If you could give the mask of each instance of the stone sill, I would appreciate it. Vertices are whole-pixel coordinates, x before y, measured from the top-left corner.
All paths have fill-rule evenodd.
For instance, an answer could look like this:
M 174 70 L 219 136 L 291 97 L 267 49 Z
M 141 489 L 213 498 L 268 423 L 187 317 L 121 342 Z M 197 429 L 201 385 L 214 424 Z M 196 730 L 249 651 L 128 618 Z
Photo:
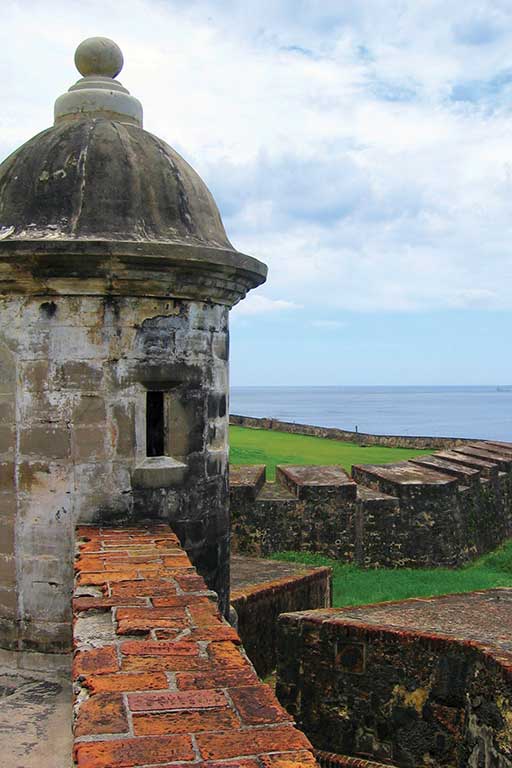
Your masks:
M 131 479 L 133 487 L 146 488 L 158 488 L 169 487 L 182 484 L 184 480 L 187 469 L 187 464 L 181 462 L 171 457 L 148 457 L 133 470 Z

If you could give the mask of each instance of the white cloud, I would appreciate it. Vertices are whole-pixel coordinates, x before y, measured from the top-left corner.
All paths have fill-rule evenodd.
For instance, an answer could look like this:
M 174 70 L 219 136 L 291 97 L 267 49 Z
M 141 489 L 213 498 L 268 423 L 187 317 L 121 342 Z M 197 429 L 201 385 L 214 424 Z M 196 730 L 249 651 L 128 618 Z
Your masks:
M 233 310 L 233 317 L 261 315 L 278 312 L 285 310 L 292 310 L 301 309 L 301 306 L 293 302 L 281 299 L 272 299 L 264 295 L 253 293 L 248 295 L 244 301 L 235 306 Z
M 512 48 L 512 7 L 507 0 L 478 0 L 449 4 L 442 0 L 322 0 L 245 0 L 194 0 L 186 4 L 176 0 L 125 0 L 122 14 L 115 0 L 90 0 L 84 15 L 83 3 L 41 0 L 23 3 L 4 0 L 0 33 L 0 76 L 4 85 L 0 121 L 0 153 L 4 154 L 50 123 L 53 100 L 74 81 L 72 59 L 75 45 L 87 35 L 102 34 L 115 38 L 124 49 L 126 66 L 119 79 L 144 103 L 146 127 L 180 150 L 208 182 L 221 207 L 229 235 L 238 248 L 270 263 L 269 288 L 280 300 L 254 294 L 235 310 L 240 316 L 301 306 L 356 310 L 424 310 L 444 308 L 512 308 Z

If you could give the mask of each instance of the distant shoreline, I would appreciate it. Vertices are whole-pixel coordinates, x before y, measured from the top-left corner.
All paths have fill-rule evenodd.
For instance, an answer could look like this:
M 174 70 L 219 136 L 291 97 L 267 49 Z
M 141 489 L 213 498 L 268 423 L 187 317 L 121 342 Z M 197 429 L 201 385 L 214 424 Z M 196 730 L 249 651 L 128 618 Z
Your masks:
M 440 450 L 479 441 L 477 438 L 438 437 L 430 436 L 382 435 L 358 432 L 331 427 L 326 427 L 288 422 L 276 419 L 245 416 L 230 413 L 229 420 L 230 425 L 256 429 L 261 429 L 277 431 L 293 434 L 307 435 L 346 442 L 352 442 L 364 446 L 378 445 L 383 447 L 424 449 Z

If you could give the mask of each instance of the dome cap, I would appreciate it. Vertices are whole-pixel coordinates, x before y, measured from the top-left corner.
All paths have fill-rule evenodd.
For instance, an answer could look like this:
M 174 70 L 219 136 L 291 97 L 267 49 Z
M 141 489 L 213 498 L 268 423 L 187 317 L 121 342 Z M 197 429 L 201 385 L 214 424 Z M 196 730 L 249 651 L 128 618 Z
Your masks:
M 122 51 L 114 41 L 104 37 L 91 37 L 81 42 L 75 53 L 75 65 L 83 77 L 70 87 L 69 91 L 58 98 L 55 103 L 55 125 L 64 120 L 76 117 L 111 116 L 120 122 L 129 123 L 142 127 L 143 112 L 140 102 L 119 82 L 115 79 L 122 69 L 124 61 Z

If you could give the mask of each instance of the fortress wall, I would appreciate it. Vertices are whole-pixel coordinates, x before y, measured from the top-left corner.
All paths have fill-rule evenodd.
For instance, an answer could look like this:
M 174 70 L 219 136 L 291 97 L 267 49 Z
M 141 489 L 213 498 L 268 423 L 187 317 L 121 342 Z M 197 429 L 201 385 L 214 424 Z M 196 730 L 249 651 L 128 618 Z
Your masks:
M 306 435 L 361 444 L 365 446 L 376 445 L 385 447 L 436 450 L 461 446 L 475 441 L 474 439 L 443 437 L 415 436 L 383 435 L 364 433 L 329 427 L 324 427 L 281 421 L 276 419 L 252 417 L 240 415 L 230 414 L 229 421 L 231 425 L 252 428 L 278 431 L 293 434 Z
M 374 760 L 402 768 L 428 765 L 434 768 L 512 768 L 512 655 L 510 651 L 510 614 L 512 603 L 512 589 L 502 589 L 346 609 L 286 614 L 280 617 L 278 635 L 277 696 L 317 749 L 361 759 L 350 762 L 323 759 L 322 751 L 318 756 L 322 765 L 367 765 L 366 760 Z
M 238 621 L 237 628 L 245 649 L 259 676 L 263 678 L 272 673 L 276 666 L 277 623 L 279 615 L 286 612 L 299 611 L 313 606 L 320 607 L 331 607 L 332 573 L 330 568 L 323 567 L 309 570 L 303 574 L 290 576 L 232 591 L 232 604 L 237 613 Z
M 264 557 L 276 552 L 288 550 L 318 552 L 342 561 L 369 567 L 410 567 L 457 566 L 493 549 L 512 535 L 512 446 L 504 444 L 477 443 L 395 464 L 353 466 L 351 478 L 339 467 L 278 467 L 276 483 L 266 483 L 264 466 L 231 468 L 230 492 L 233 552 Z
M 151 523 L 133 527 L 82 527 L 78 529 L 73 637 L 75 650 L 73 672 L 75 699 L 73 731 L 76 768 L 120 768 L 130 766 L 192 764 L 213 768 L 228 764 L 252 768 L 317 768 L 308 739 L 294 727 L 292 717 L 280 706 L 271 689 L 259 681 L 234 629 L 219 614 L 215 593 L 208 591 L 169 526 Z

